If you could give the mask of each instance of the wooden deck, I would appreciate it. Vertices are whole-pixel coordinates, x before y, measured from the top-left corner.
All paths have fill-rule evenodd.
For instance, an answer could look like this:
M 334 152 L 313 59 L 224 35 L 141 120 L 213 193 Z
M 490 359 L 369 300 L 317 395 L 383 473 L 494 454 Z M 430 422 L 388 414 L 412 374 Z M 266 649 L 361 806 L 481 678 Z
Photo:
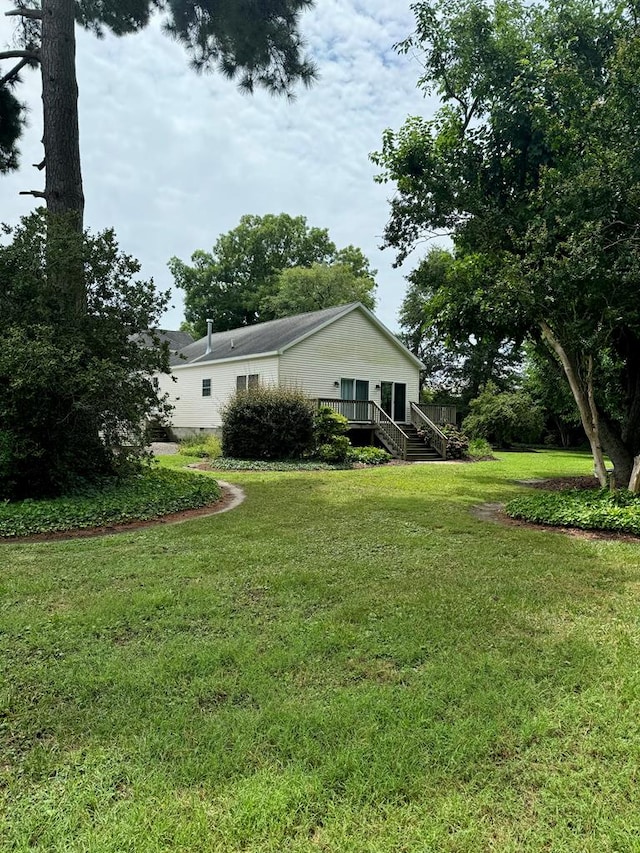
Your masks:
M 372 430 L 380 442 L 394 457 L 407 461 L 428 461 L 446 459 L 446 437 L 439 428 L 417 404 L 410 403 L 411 423 L 397 423 L 373 400 L 350 400 L 330 398 L 319 398 L 318 407 L 325 406 L 347 418 L 351 429 L 368 428 Z

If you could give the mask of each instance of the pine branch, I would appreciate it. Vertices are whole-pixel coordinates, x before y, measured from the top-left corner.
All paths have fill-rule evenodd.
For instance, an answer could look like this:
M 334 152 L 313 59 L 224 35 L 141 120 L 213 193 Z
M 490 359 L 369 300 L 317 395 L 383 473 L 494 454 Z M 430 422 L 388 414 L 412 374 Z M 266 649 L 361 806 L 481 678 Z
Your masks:
M 18 16 L 33 19 L 42 20 L 42 14 L 41 10 L 28 8 L 20 8 L 5 12 L 5 16 L 9 17 L 12 16 Z
M 15 78 L 20 71 L 24 66 L 29 64 L 29 59 L 24 58 L 19 61 L 14 68 L 1 78 L 0 79 L 0 87 L 1 87 Z
M 33 61 L 40 62 L 40 55 L 39 51 L 27 50 L 8 50 L 10 51 L 0 52 L 0 61 L 13 58 L 22 59 L 29 61 Z
M 31 195 L 37 198 L 41 198 L 46 199 L 46 195 L 44 192 L 35 190 L 30 190 L 32 191 L 22 191 L 18 194 L 21 195 Z

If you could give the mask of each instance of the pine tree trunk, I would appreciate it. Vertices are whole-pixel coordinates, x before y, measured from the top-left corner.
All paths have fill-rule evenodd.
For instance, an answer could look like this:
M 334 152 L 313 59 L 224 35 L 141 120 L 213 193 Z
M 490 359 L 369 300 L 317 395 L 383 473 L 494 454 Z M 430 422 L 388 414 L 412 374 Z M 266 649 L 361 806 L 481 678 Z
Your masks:
M 41 56 L 42 92 L 44 128 L 43 140 L 45 152 L 46 177 L 45 192 L 48 210 L 52 213 L 72 214 L 78 230 L 82 230 L 84 205 L 80 160 L 78 113 L 78 91 L 75 66 L 75 29 L 73 0 L 42 0 L 42 33 Z
M 52 287 L 59 291 L 61 311 L 71 319 L 86 312 L 86 300 L 81 257 L 84 206 L 79 145 L 78 94 L 75 64 L 75 37 L 74 0 L 42 0 L 41 64 L 45 163 L 45 197 L 48 211 L 51 215 L 50 228 L 55 232 L 56 258 L 52 259 L 50 274 Z

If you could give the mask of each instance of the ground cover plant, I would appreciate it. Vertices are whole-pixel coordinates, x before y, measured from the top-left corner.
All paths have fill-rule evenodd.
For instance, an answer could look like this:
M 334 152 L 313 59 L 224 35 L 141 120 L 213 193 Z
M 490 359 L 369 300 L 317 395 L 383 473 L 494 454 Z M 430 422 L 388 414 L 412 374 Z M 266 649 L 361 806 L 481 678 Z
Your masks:
M 538 491 L 514 499 L 507 504 L 506 511 L 511 517 L 548 525 L 574 527 L 584 529 L 607 530 L 640 535 L 640 496 L 625 490 L 611 491 L 607 489 L 569 489 L 555 492 Z
M 640 625 L 637 618 L 640 565 L 636 543 L 577 540 L 554 532 L 482 522 L 470 510 L 479 503 L 505 501 L 525 491 L 514 480 L 589 474 L 593 461 L 585 454 L 547 451 L 498 455 L 498 461 L 465 465 L 388 466 L 329 472 L 237 472 L 232 479 L 246 490 L 247 500 L 233 512 L 167 527 L 70 542 L 9 544 L 0 549 L 2 628 L 0 635 L 0 847 L 7 850 L 120 852 L 124 850 L 270 853 L 443 851 L 447 853 L 569 851 L 597 853 L 636 849 L 640 750 Z
M 178 452 L 182 455 L 197 458 L 217 459 L 222 455 L 221 440 L 215 435 L 212 434 L 208 435 L 194 435 L 181 440 Z
M 208 505 L 219 499 L 221 492 L 215 480 L 174 471 L 147 469 L 122 481 L 117 481 L 98 489 L 86 490 L 82 493 L 48 500 L 29 500 L 13 502 L 0 502 L 0 539 L 44 533 L 49 533 L 154 519 L 172 513 Z

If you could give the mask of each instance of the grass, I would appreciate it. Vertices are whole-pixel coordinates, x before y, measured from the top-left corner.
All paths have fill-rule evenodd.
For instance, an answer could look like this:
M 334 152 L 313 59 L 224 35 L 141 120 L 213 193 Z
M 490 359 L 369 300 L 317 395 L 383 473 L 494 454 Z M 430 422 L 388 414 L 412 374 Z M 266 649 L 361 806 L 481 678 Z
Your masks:
M 640 535 L 640 496 L 634 495 L 626 490 L 619 490 L 612 493 L 607 489 L 568 489 L 554 492 L 540 491 L 515 498 L 507 504 L 506 511 L 512 517 L 549 525 L 574 527 L 578 528 L 611 531 Z
M 66 543 L 9 544 L 0 548 L 2 686 L 0 693 L 0 849 L 10 851 L 211 851 L 361 853 L 515 851 L 640 851 L 638 767 L 640 763 L 639 553 L 637 544 L 579 541 L 556 533 L 495 525 L 475 519 L 469 508 L 483 501 L 503 501 L 524 491 L 513 480 L 590 472 L 587 455 L 544 452 L 498 455 L 499 461 L 470 464 L 397 466 L 330 472 L 242 472 L 232 478 L 247 491 L 247 501 L 231 513 L 164 528 Z
M 28 500 L 17 502 L 0 502 L 0 539 L 44 533 L 62 532 L 99 526 L 121 524 L 133 521 L 154 519 L 169 514 L 214 503 L 220 496 L 220 490 L 214 479 L 166 470 L 147 470 L 122 482 L 115 483 L 82 494 L 46 500 Z

